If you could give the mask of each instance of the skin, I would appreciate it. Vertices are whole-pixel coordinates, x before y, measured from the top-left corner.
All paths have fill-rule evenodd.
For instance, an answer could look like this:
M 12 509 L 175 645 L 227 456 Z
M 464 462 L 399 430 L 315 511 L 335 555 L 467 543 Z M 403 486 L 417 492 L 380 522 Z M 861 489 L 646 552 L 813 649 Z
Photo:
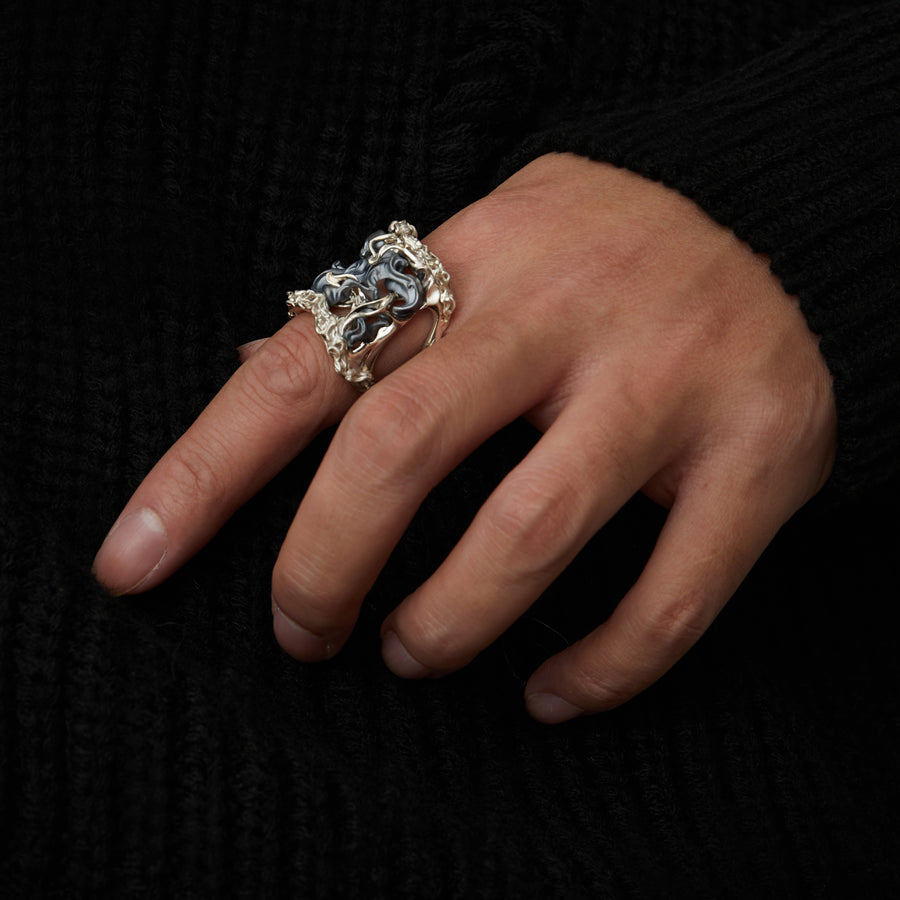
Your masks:
M 272 576 L 273 627 L 280 644 L 298 659 L 314 662 L 337 654 L 354 625 L 361 603 L 427 492 L 490 434 L 523 414 L 544 433 L 539 443 L 496 488 L 439 570 L 391 613 L 382 627 L 383 656 L 394 673 L 411 678 L 448 673 L 467 664 L 529 607 L 604 523 L 639 489 L 670 510 L 650 561 L 607 621 L 538 668 L 524 688 L 528 711 L 549 723 L 616 707 L 661 677 L 701 636 L 783 523 L 824 485 L 834 460 L 836 415 L 830 375 L 801 313 L 761 258 L 684 196 L 627 171 L 567 154 L 550 154 L 528 165 L 487 196 L 453 217 L 424 239 L 448 269 L 458 306 L 445 338 L 418 356 L 417 321 L 389 342 L 376 373 L 380 381 L 361 398 L 334 371 L 308 315 L 297 316 L 271 337 L 243 347 L 244 362 L 188 431 L 153 468 L 130 500 L 94 562 L 97 577 L 113 594 L 134 593 L 158 586 L 212 537 L 227 519 L 328 424 L 341 423 L 289 530 Z M 358 548 L 350 563 L 340 549 L 348 543 Z

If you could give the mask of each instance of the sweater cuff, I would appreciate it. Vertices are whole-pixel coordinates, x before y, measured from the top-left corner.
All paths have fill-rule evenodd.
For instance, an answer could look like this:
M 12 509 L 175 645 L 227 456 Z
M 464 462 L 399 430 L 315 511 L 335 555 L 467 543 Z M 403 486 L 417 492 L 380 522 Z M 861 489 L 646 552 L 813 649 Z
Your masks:
M 570 151 L 625 167 L 679 190 L 758 252 L 767 254 L 787 293 L 797 296 L 811 331 L 821 337 L 820 348 L 833 376 L 839 417 L 838 452 L 830 484 L 845 494 L 897 484 L 900 467 L 900 60 L 900 7 L 892 2 L 838 18 L 700 89 L 635 108 L 598 111 L 582 108 L 529 140 L 509 163 L 512 170 L 547 152 Z

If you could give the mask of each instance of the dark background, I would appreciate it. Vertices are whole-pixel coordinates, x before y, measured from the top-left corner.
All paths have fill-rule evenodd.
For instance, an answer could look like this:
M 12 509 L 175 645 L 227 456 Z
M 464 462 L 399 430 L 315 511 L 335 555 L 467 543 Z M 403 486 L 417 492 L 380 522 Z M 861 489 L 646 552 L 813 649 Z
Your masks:
M 283 534 L 327 444 L 326 434 L 252 501 L 177 576 L 145 597 L 111 600 L 90 577 L 92 556 L 132 490 L 236 367 L 236 345 L 267 334 L 283 323 L 283 297 L 393 218 L 410 218 L 422 233 L 489 188 L 531 122 L 546 121 L 556 37 L 535 16 L 400 4 L 387 16 L 340 3 L 326 14 L 315 5 L 123 4 L 20 6 L 10 16 L 4 85 L 0 391 L 0 895 L 6 897 L 506 897 L 700 897 L 893 896 L 900 888 L 898 641 L 890 622 L 900 583 L 896 493 L 818 498 L 787 524 L 699 645 L 658 684 L 618 710 L 556 727 L 540 726 L 524 713 L 521 688 L 536 664 L 601 622 L 637 576 L 665 514 L 642 496 L 628 504 L 525 617 L 464 671 L 439 681 L 403 682 L 381 664 L 376 633 L 386 613 L 433 571 L 494 485 L 536 439 L 520 422 L 493 438 L 430 496 L 364 605 L 358 627 L 343 653 L 325 665 L 300 665 L 281 652 L 270 634 L 269 577 Z M 697 4 L 694 20 L 668 19 L 656 30 L 612 3 L 623 37 L 604 46 L 610 92 L 640 89 L 639 73 L 678 78 L 667 43 L 721 25 L 737 57 L 754 53 L 797 24 L 772 9 L 777 29 L 734 22 L 714 4 Z M 698 52 L 683 78 L 702 82 L 727 54 Z

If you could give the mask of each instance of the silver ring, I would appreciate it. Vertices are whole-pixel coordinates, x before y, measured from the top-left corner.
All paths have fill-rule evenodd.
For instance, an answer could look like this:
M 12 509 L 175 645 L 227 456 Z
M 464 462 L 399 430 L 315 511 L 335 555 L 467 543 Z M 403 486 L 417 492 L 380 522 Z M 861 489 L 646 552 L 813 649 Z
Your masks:
M 406 221 L 393 221 L 387 231 L 374 233 L 365 240 L 358 260 L 344 267 L 339 261 L 317 276 L 309 290 L 292 291 L 287 294 L 288 316 L 293 317 L 299 310 L 313 313 L 317 333 L 322 337 L 337 372 L 362 392 L 374 384 L 372 369 L 384 343 L 420 310 L 427 309 L 433 314 L 432 327 L 422 349 L 433 344 L 445 331 L 455 305 L 449 286 L 449 276 L 436 256 L 418 238 L 416 229 Z

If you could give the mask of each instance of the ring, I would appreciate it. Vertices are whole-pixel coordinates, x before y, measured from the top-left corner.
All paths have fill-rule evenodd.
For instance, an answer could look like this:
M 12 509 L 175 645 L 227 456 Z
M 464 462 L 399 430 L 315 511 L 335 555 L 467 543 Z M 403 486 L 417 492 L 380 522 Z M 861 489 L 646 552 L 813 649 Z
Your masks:
M 388 230 L 373 233 L 364 242 L 358 260 L 344 267 L 339 261 L 314 279 L 312 289 L 287 292 L 288 317 L 293 317 L 299 310 L 313 313 L 317 333 L 322 337 L 337 372 L 362 392 L 374 384 L 372 369 L 385 342 L 420 310 L 427 309 L 433 314 L 432 327 L 422 349 L 431 345 L 444 333 L 455 305 L 449 286 L 449 276 L 437 257 L 418 238 L 416 229 L 406 221 L 392 221 Z

